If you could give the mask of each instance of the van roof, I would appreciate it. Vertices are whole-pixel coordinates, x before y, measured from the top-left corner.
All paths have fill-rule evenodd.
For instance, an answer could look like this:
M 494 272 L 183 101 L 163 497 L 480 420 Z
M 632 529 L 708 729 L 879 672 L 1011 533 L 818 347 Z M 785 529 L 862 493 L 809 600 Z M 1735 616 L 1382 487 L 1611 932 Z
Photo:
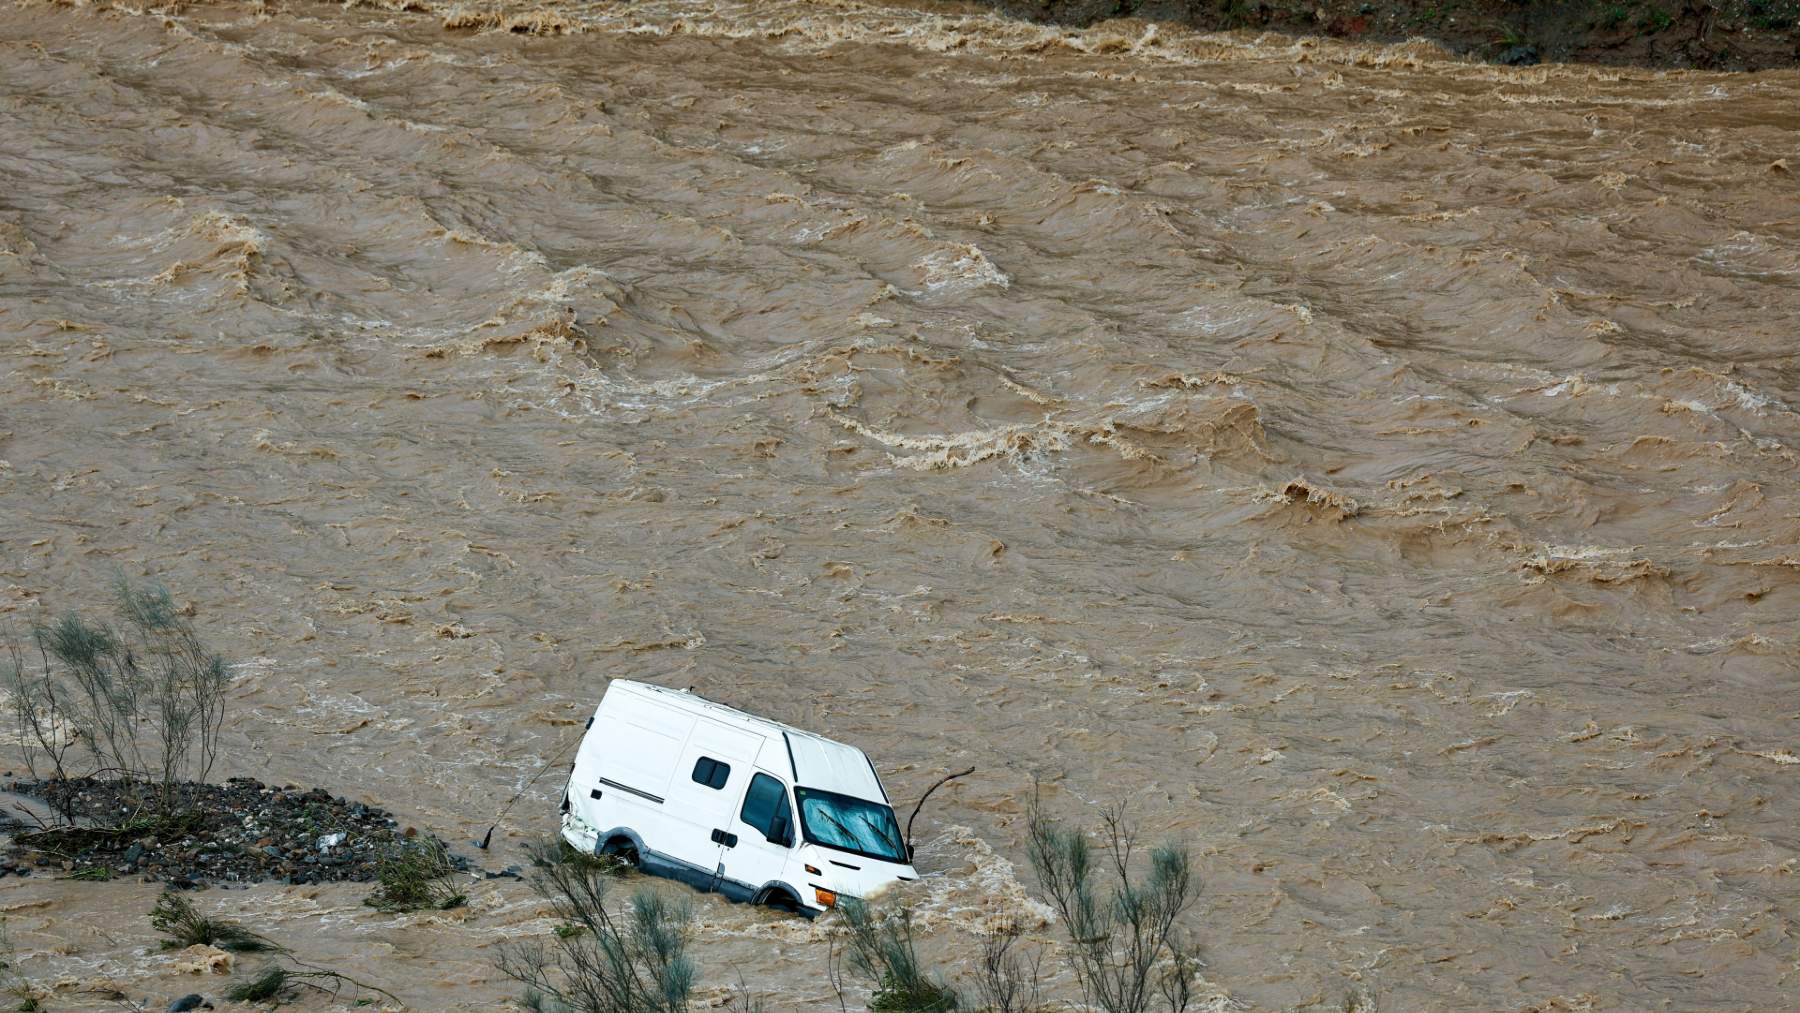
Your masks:
M 630 680 L 611 680 L 607 693 L 620 690 L 749 727 L 771 737 L 784 737 L 794 779 L 798 786 L 825 790 L 871 800 L 888 801 L 885 792 L 877 777 L 872 763 L 862 750 L 808 731 L 709 700 L 690 691 L 678 690 Z

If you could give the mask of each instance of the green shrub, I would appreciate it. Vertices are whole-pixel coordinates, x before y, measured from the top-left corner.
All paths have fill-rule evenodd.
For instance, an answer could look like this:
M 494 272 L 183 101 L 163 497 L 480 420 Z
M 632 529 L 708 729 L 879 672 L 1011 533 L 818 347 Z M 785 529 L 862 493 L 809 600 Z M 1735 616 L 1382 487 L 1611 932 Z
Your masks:
M 944 1013 L 959 1009 L 959 999 L 951 989 L 926 975 L 921 967 L 913 944 L 910 909 L 900 906 L 879 915 L 858 898 L 841 898 L 836 908 L 844 920 L 847 954 L 851 968 L 869 979 L 875 987 L 867 1008 L 874 1013 Z
M 450 909 L 466 903 L 466 896 L 455 888 L 453 881 L 457 868 L 443 844 L 431 839 L 401 840 L 379 858 L 376 870 L 377 888 L 363 903 L 385 912 L 402 912 L 429 909 Z
M 532 887 L 549 901 L 561 925 L 551 939 L 504 945 L 495 963 L 499 970 L 525 987 L 525 1008 L 550 1013 L 684 1013 L 695 984 L 697 971 L 687 953 L 692 923 L 691 909 L 684 903 L 670 903 L 648 889 L 636 892 L 622 913 L 608 909 L 616 865 L 565 853 L 558 842 L 532 848 Z
M 259 952 L 281 950 L 272 941 L 234 922 L 201 915 L 186 897 L 172 892 L 164 892 L 150 912 L 151 927 L 166 937 L 160 942 L 163 950 L 180 949 L 195 945 L 206 945 L 234 952 Z
M 253 978 L 236 984 L 224 991 L 225 998 L 235 1002 L 258 1002 L 277 998 L 288 986 L 290 973 L 282 966 L 272 966 Z
M 339 1000 L 347 988 L 351 993 L 351 1006 L 360 1007 L 376 1005 L 376 995 L 393 1005 L 387 1008 L 405 1008 L 405 1004 L 391 992 L 355 979 L 334 970 L 303 965 L 294 968 L 273 963 L 253 977 L 227 989 L 223 997 L 234 1002 L 273 1002 L 277 1005 L 289 999 L 301 988 L 307 988 L 330 1000 Z
M 1193 950 L 1181 941 L 1177 921 L 1194 900 L 1197 888 L 1187 850 L 1170 843 L 1152 850 L 1147 875 L 1135 880 L 1131 877 L 1134 837 L 1120 808 L 1102 812 L 1104 860 L 1114 884 L 1104 897 L 1095 886 L 1094 852 L 1083 833 L 1061 828 L 1033 804 L 1029 825 L 1029 859 L 1070 936 L 1069 959 L 1088 1004 L 1110 1013 L 1144 1013 L 1160 993 L 1170 1006 L 1180 1008 L 1187 1003 L 1198 974 Z

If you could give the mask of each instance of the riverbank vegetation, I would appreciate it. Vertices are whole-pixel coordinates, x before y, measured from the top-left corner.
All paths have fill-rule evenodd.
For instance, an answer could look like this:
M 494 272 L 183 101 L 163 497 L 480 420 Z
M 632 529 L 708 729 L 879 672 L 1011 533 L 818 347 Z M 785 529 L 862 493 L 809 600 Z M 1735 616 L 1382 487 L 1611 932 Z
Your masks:
M 1482 60 L 1525 65 L 1546 61 L 1736 70 L 1788 67 L 1800 64 L 1800 0 L 986 0 L 991 5 L 1016 16 L 1071 25 L 1087 25 L 1118 17 L 1178 23 L 1206 30 L 1254 30 L 1389 43 L 1424 37 L 1455 53 Z

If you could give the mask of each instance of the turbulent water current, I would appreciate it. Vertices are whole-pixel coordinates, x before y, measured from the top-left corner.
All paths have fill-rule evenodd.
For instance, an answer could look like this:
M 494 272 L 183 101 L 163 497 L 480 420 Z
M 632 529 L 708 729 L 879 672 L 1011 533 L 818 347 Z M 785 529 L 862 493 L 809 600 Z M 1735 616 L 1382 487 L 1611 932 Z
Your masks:
M 1078 824 L 1123 801 L 1148 838 L 1185 842 L 1204 884 L 1191 918 L 1212 1009 L 1313 1008 L 1358 992 L 1381 1009 L 1779 1009 L 1800 989 L 1800 665 L 1800 77 L 1471 65 L 1420 42 L 1388 48 L 1111 23 L 1080 31 L 1026 25 L 970 9 L 672 1 L 541 8 L 287 4 L 140 9 L 27 3 L 0 7 L 0 607 L 16 625 L 101 602 L 114 570 L 164 579 L 235 666 L 226 773 L 330 788 L 464 842 L 570 742 L 612 676 L 685 687 L 867 748 L 902 807 L 946 771 L 974 765 L 921 815 L 917 924 L 926 957 L 963 983 L 985 930 L 1022 919 L 1035 946 L 1058 940 L 1022 847 L 1028 802 Z M 467 910 L 400 917 L 367 910 L 356 887 L 264 886 L 199 894 L 206 909 L 253 921 L 308 959 L 387 986 L 418 1009 L 492 1009 L 517 991 L 492 969 L 495 944 L 554 924 L 520 883 L 476 882 Z M 153 885 L 37 878 L 0 884 L 20 964 L 77 1007 L 109 985 L 159 1000 L 223 983 L 147 950 Z M 779 1008 L 835 1008 L 820 924 L 699 897 L 695 952 L 711 996 L 740 981 Z M 556 769 L 503 820 L 489 868 L 555 828 Z M 1074 995 L 1052 950 L 1051 994 Z

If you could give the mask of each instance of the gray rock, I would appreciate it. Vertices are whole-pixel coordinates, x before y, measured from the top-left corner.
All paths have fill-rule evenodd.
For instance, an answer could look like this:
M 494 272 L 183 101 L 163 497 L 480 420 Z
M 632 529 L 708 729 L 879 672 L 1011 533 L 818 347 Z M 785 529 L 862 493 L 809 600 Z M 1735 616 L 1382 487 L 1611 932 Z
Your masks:
M 167 1009 L 167 1013 L 190 1013 L 195 1010 L 206 1009 L 214 1009 L 213 1005 L 202 996 L 198 994 L 189 994 L 171 1002 Z
M 1540 61 L 1539 53 L 1533 45 L 1515 45 L 1502 53 L 1498 59 L 1499 63 L 1511 66 L 1530 66 L 1537 65 Z

